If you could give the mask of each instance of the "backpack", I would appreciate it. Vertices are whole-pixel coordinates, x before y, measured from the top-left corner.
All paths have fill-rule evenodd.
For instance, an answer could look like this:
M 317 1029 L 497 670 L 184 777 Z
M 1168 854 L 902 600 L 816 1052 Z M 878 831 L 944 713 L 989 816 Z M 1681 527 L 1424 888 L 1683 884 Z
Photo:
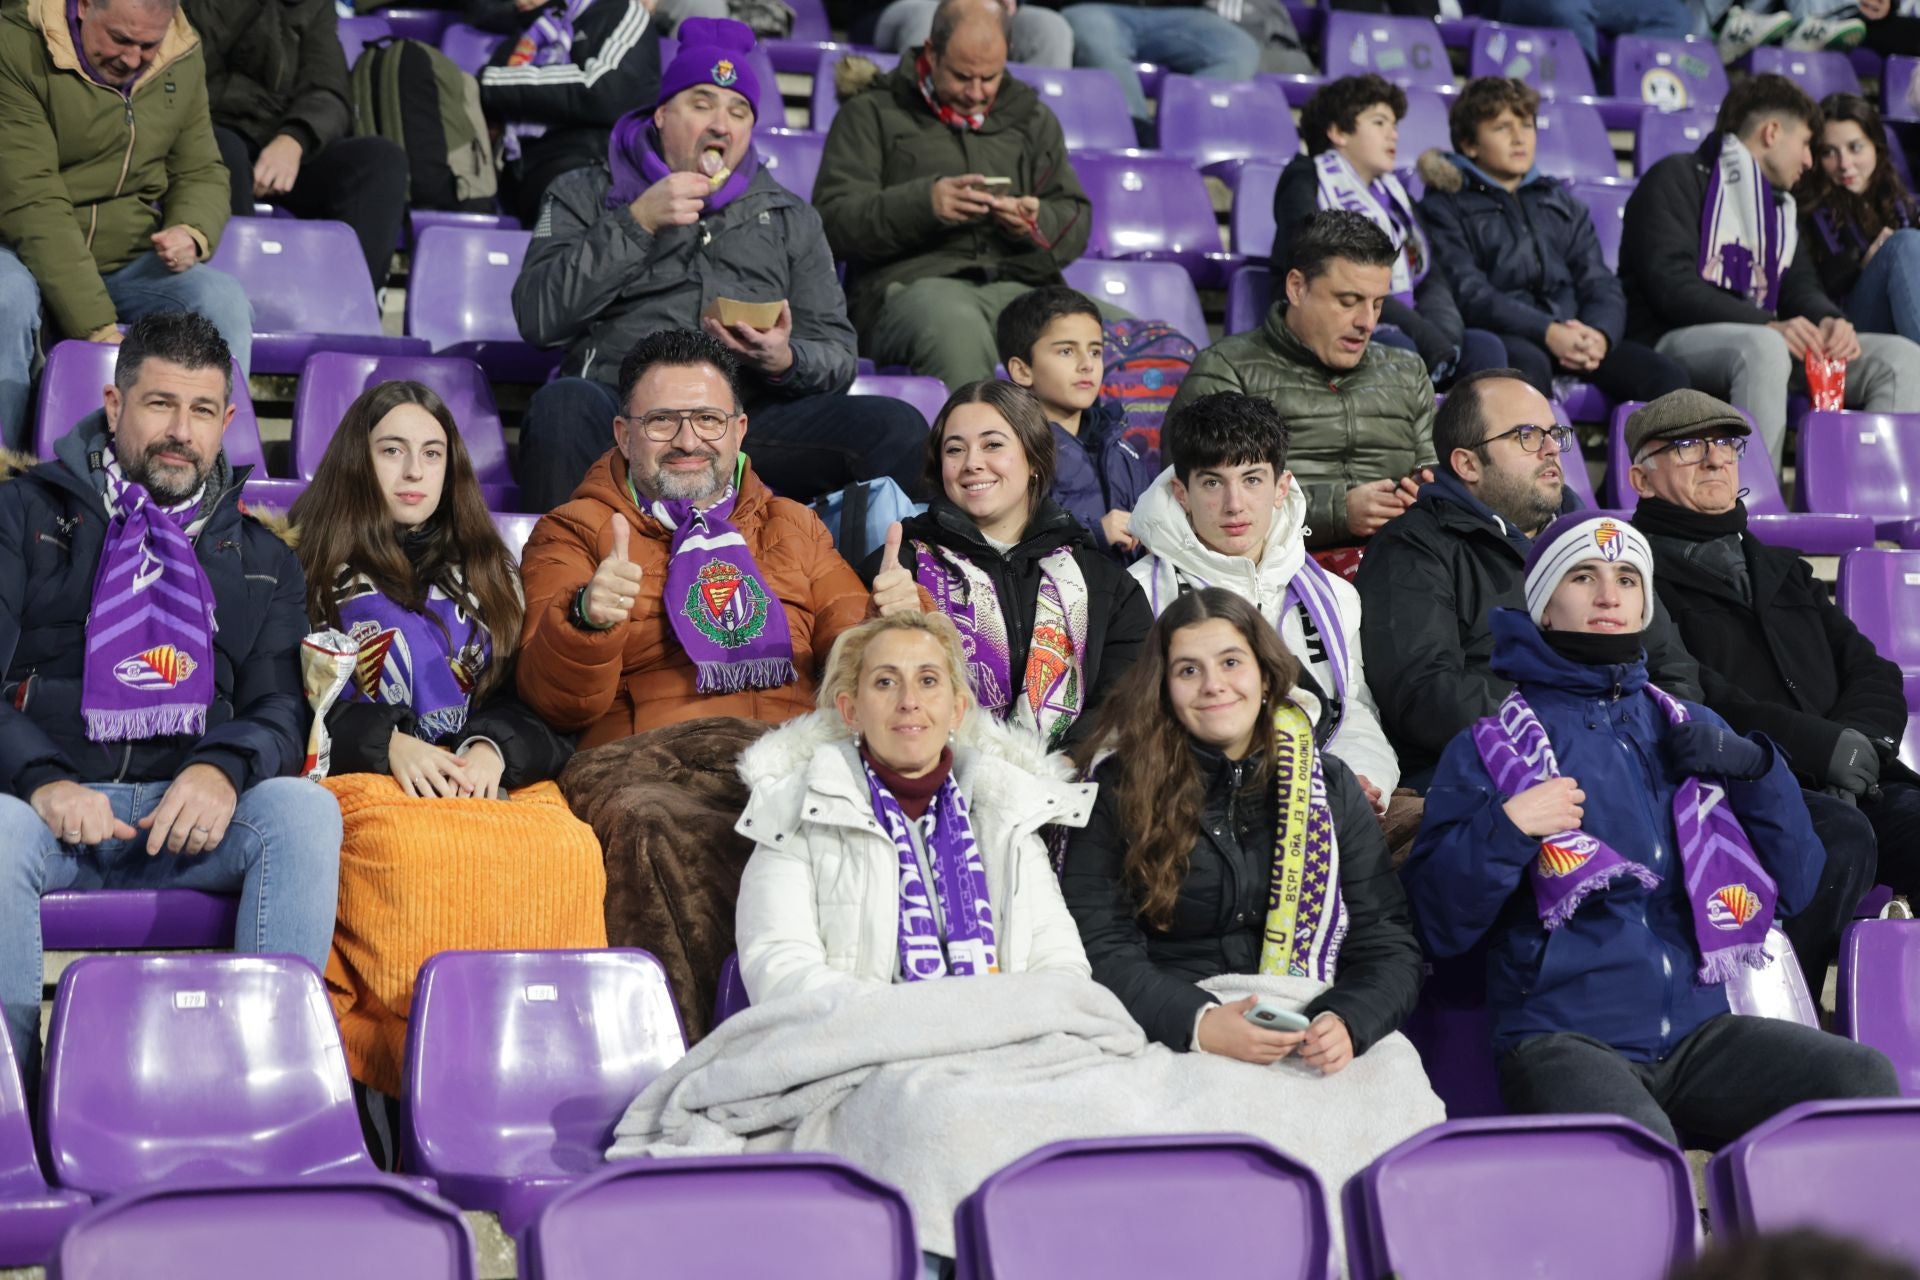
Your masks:
M 399 144 L 408 156 L 410 206 L 417 208 L 475 212 L 490 211 L 498 188 L 489 132 L 480 107 L 478 81 L 434 47 L 413 39 L 386 39 L 368 43 L 348 74 L 357 136 L 380 136 Z
M 1105 368 L 1100 395 L 1123 409 L 1127 425 L 1121 437 L 1141 458 L 1159 457 L 1161 427 L 1174 396 L 1198 353 L 1194 342 L 1163 321 L 1130 319 L 1105 321 Z
M 826 527 L 839 553 L 849 564 L 858 566 L 884 545 L 890 525 L 925 511 L 924 505 L 914 504 L 893 478 L 880 478 L 856 482 L 816 499 L 810 506 Z

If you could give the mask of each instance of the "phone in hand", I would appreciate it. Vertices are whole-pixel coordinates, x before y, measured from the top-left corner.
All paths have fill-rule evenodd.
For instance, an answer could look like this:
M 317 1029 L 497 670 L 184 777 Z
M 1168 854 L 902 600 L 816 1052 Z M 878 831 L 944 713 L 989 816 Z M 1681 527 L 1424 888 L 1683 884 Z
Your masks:
M 1011 186 L 1013 178 L 1004 176 L 988 176 L 980 179 L 977 185 L 989 189 L 998 187 L 1002 188 Z
M 1311 1025 L 1310 1020 L 1303 1014 L 1268 999 L 1260 999 L 1244 1015 L 1246 1020 L 1264 1029 L 1286 1032 L 1303 1032 Z

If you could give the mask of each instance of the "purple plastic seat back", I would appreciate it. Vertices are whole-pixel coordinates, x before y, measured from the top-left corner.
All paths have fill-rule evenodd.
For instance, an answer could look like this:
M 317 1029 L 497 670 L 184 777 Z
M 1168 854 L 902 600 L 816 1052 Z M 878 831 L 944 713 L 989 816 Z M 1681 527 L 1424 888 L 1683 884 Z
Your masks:
M 1585 54 L 1573 32 L 1562 29 L 1513 26 L 1488 22 L 1475 31 L 1470 57 L 1469 78 L 1492 76 L 1520 79 L 1547 96 L 1595 96 L 1595 87 Z
M 1643 113 L 1635 135 L 1635 173 L 1643 175 L 1658 161 L 1673 153 L 1696 151 L 1714 128 L 1716 112 L 1709 108 L 1690 108 L 1668 112 L 1650 111 Z
M 1431 87 L 1410 86 L 1406 88 L 1407 112 L 1398 123 L 1396 160 L 1403 183 L 1415 176 L 1413 170 L 1419 156 L 1428 149 L 1453 150 L 1448 120 L 1449 103 L 1446 97 Z
M 1769 931 L 1765 944 L 1772 960 L 1764 968 L 1740 967 L 1736 976 L 1725 985 L 1730 1012 L 1747 1016 L 1776 1018 L 1816 1029 L 1820 1027 L 1817 1005 L 1808 989 L 1793 946 L 1777 923 Z
M 1228 284 L 1224 333 L 1228 335 L 1253 331 L 1263 324 L 1270 308 L 1272 285 L 1270 268 L 1263 266 L 1244 266 L 1235 271 Z
M 431 45 L 437 45 L 446 29 L 454 20 L 454 13 L 448 9 L 399 7 L 378 8 L 373 15 L 385 21 L 395 36 L 419 40 Z
M 1536 164 L 1542 172 L 1558 177 L 1572 179 L 1618 179 L 1620 174 L 1607 130 L 1596 108 L 1587 103 L 1561 100 L 1542 100 L 1537 117 L 1537 143 Z
M 650 1274 L 685 1280 L 732 1280 L 736 1277 L 777 1274 L 787 1280 L 912 1280 L 921 1273 L 910 1208 L 899 1191 L 839 1159 L 819 1153 L 622 1161 L 559 1194 L 543 1211 L 523 1240 L 520 1256 L 525 1280 L 600 1280 L 631 1264 L 637 1246 L 644 1249 Z
M 1129 155 L 1083 155 L 1075 158 L 1075 169 L 1094 207 L 1087 256 L 1117 258 L 1150 255 L 1179 259 L 1192 270 L 1191 262 L 1221 251 L 1218 221 L 1203 178 L 1183 159 L 1140 151 Z
M 255 333 L 311 333 L 379 336 L 382 331 L 373 286 L 357 239 L 347 223 L 324 220 L 233 218 L 228 221 L 210 265 L 234 275 L 245 288 L 254 308 Z
M 794 12 L 794 22 L 788 38 L 794 41 L 823 42 L 832 39 L 830 17 L 822 0 L 790 0 L 788 7 Z
M 492 519 L 496 529 L 514 560 L 519 561 L 526 543 L 541 516 L 529 514 L 492 512 Z
M 67 1225 L 86 1212 L 92 1200 L 81 1192 L 49 1189 L 36 1156 L 33 1135 L 16 1063 L 10 1051 L 0 1063 L 0 1268 L 42 1266 L 46 1261 L 54 1244 Z
M 1268 262 L 1277 234 L 1272 200 L 1285 165 L 1250 159 L 1236 169 L 1231 185 L 1232 199 L 1229 215 L 1229 242 L 1233 252 L 1254 261 Z
M 944 406 L 950 393 L 943 382 L 927 375 L 857 375 L 849 389 L 849 394 L 888 396 L 907 402 L 919 411 L 931 426 Z
M 1372 72 L 1396 83 L 1425 85 L 1450 93 L 1454 84 L 1451 65 L 1438 25 L 1428 18 L 1363 13 L 1334 9 L 1327 14 L 1324 42 L 1325 71 L 1329 79 Z
M 1122 308 L 1138 319 L 1153 319 L 1168 323 L 1193 341 L 1198 349 L 1209 345 L 1209 334 L 1200 300 L 1189 275 L 1176 263 L 1111 261 L 1088 258 L 1072 263 L 1062 272 L 1068 284 L 1089 297 Z
M 824 146 L 825 135 L 806 130 L 756 129 L 753 143 L 762 163 L 780 184 L 803 201 L 810 201 Z
M 367 44 L 392 36 L 393 31 L 385 19 L 377 16 L 357 16 L 337 19 L 337 33 L 347 65 L 350 69 Z
M 53 458 L 53 444 L 83 418 L 102 407 L 104 387 L 112 384 L 119 348 L 114 345 L 71 339 L 58 342 L 47 354 L 40 385 L 33 449 L 41 458 Z M 221 445 L 233 465 L 254 465 L 264 477 L 265 465 L 257 420 L 246 381 L 235 362 L 232 372 L 235 413 Z
M 153 1189 L 117 1198 L 84 1217 L 61 1242 L 47 1275 L 58 1280 L 119 1280 L 130 1276 L 194 1277 L 198 1280 L 331 1280 L 344 1275 L 406 1277 L 410 1280 L 472 1280 L 477 1275 L 472 1234 L 456 1208 L 401 1181 L 374 1175 L 364 1179 L 326 1183 L 235 1184 Z
M 1069 150 L 1076 155 L 1089 150 L 1123 150 L 1137 145 L 1124 94 L 1116 78 L 1100 68 L 1050 68 L 1009 62 L 1006 72 L 1030 86 L 1059 120 Z
M 1484 942 L 1464 955 L 1432 960 L 1432 972 L 1402 1030 L 1421 1056 L 1422 1066 L 1449 1117 L 1501 1116 L 1506 1113 L 1491 1045 L 1491 1017 L 1485 994 L 1486 949 Z
M 1487 1275 L 1552 1276 L 1557 1280 L 1658 1280 L 1697 1252 L 1698 1219 L 1689 1167 L 1682 1153 L 1626 1119 L 1608 1116 L 1559 1115 L 1455 1120 L 1431 1127 L 1382 1155 L 1348 1183 L 1343 1195 L 1349 1271 L 1354 1280 L 1381 1280 L 1395 1274 L 1433 1280 L 1476 1280 Z
M 1643 102 L 1663 111 L 1691 108 L 1715 109 L 1728 92 L 1728 76 L 1712 40 L 1675 40 L 1625 35 L 1615 39 L 1612 60 L 1612 93 L 1617 97 Z
M 422 383 L 440 395 L 452 413 L 480 482 L 494 487 L 513 484 L 500 417 L 484 374 L 474 361 L 446 356 L 382 356 L 320 351 L 307 359 L 297 390 L 293 416 L 292 441 L 296 472 L 311 481 L 339 422 L 355 399 L 367 388 L 388 380 L 410 380 Z
M 1709 1207 L 1716 1236 L 1744 1236 L 1808 1225 L 1920 1265 L 1920 1215 L 1914 1214 L 1914 1152 L 1920 1149 L 1920 1101 L 1909 1099 L 1852 1099 L 1798 1103 L 1759 1125 L 1715 1155 L 1706 1170 Z
M 465 23 L 455 22 L 447 27 L 440 39 L 440 51 L 469 74 L 477 75 L 487 66 L 495 51 L 507 39 L 504 35 L 483 30 Z
M 810 123 L 812 129 L 822 133 L 828 132 L 839 107 L 839 100 L 834 85 L 834 69 L 843 57 L 858 56 L 873 61 L 883 75 L 890 72 L 898 65 L 899 56 L 870 49 L 852 51 L 842 48 L 834 48 L 822 53 L 815 71 L 811 96 Z
M 1910 85 L 1920 67 L 1920 58 L 1908 55 L 1890 55 L 1886 61 L 1882 85 L 1883 116 L 1886 122 L 1900 121 L 1910 122 L 1920 119 L 1920 113 L 1909 101 Z
M 1899 1075 L 1903 1095 L 1920 1099 L 1920 921 L 1905 919 L 1867 919 L 1849 925 L 1842 940 L 1837 995 L 1836 1030 L 1887 1055 Z
M 1861 82 L 1846 52 L 1825 50 L 1819 51 L 1791 50 L 1774 46 L 1762 46 L 1751 53 L 1750 70 L 1753 75 L 1776 74 L 1789 78 L 1817 102 L 1834 93 L 1862 94 Z
M 719 979 L 713 1022 L 715 1026 L 750 1006 L 750 999 L 746 991 L 739 969 L 738 952 L 729 954 L 723 964 Z
M 438 354 L 464 357 L 480 364 L 491 376 L 505 382 L 543 384 L 564 356 L 560 349 L 541 350 L 524 341 L 513 316 L 512 290 L 531 240 L 530 231 L 441 225 L 423 227 L 414 246 L 406 307 L 407 332 L 427 341 Z
M 42 896 L 40 909 L 43 943 L 45 950 L 228 949 L 233 945 L 239 897 L 187 889 L 127 890 L 63 890 Z
M 197 1180 L 374 1172 L 360 1132 L 337 1026 L 319 973 L 297 957 L 196 955 L 181 957 L 87 956 L 72 963 L 61 976 L 53 1011 L 43 1086 L 45 1139 L 58 1184 L 98 1195 Z
M 1332 1238 L 1325 1193 L 1315 1172 L 1257 1139 L 1239 1134 L 1118 1138 L 1061 1142 L 1042 1147 L 989 1176 L 955 1213 L 960 1275 L 997 1280 L 1105 1280 L 1155 1276 L 1260 1276 L 1280 1280 L 1317 1280 L 1332 1276 Z M 1199 1222 L 1222 1224 L 1222 1230 L 1194 1230 Z
M 1619 249 L 1623 233 L 1625 207 L 1635 188 L 1627 184 L 1577 181 L 1571 185 L 1573 192 L 1586 205 L 1603 252 L 1603 259 L 1609 268 L 1617 270 Z
M 1283 163 L 1301 148 L 1284 92 L 1275 84 L 1259 80 L 1233 82 L 1169 73 L 1161 84 L 1157 122 L 1159 149 L 1201 167 L 1224 161 L 1258 159 Z
M 1907 673 L 1920 673 L 1920 551 L 1862 549 L 1847 553 L 1840 562 L 1835 602 L 1874 645 L 1880 656 L 1896 663 Z
M 1582 452 L 1577 432 L 1572 435 L 1568 448 L 1561 453 L 1561 463 L 1564 485 L 1575 493 L 1587 508 L 1596 508 L 1599 504 L 1592 484 L 1590 471 Z M 1556 421 L 1567 426 L 1567 415 L 1564 407 L 1557 400 L 1553 404 Z
M 1920 412 L 1899 414 L 1817 410 L 1805 414 L 1798 431 L 1798 497 L 1805 510 L 1864 513 L 1887 527 L 1912 516 L 1920 499 Z

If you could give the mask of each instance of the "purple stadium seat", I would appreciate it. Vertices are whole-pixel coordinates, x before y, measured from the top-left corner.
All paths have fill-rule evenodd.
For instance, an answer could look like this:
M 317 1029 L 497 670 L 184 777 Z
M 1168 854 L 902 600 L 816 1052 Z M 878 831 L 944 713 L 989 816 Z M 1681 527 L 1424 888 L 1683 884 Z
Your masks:
M 1236 270 L 1228 282 L 1224 334 L 1229 335 L 1253 331 L 1263 324 L 1271 306 L 1272 284 L 1269 267 L 1248 265 Z
M 1479 16 L 1467 15 L 1460 18 L 1439 17 L 1434 20 L 1440 32 L 1442 43 L 1448 50 L 1470 50 L 1477 30 L 1490 20 Z
M 1075 158 L 1075 168 L 1092 203 L 1093 223 L 1086 255 L 1100 258 L 1166 260 L 1180 262 L 1201 288 L 1220 287 L 1239 263 L 1237 256 L 1222 252 L 1218 221 L 1203 178 L 1182 159 L 1152 153 L 1134 152 L 1114 155 L 1082 155 Z
M 1745 1236 L 1803 1226 L 1824 1230 L 1920 1266 L 1920 1217 L 1913 1212 L 1914 1154 L 1920 1147 L 1920 1101 L 1909 1099 L 1853 1099 L 1800 1103 L 1761 1124 L 1719 1152 L 1708 1165 L 1706 1179 L 1709 1209 L 1716 1236 Z
M 1811 511 L 1859 513 L 1873 518 L 1879 537 L 1897 538 L 1900 522 L 1913 517 L 1920 501 L 1920 413 L 1871 413 L 1856 411 L 1812 411 L 1801 420 L 1798 431 L 1797 506 Z
M 1885 1053 L 1898 1071 L 1904 1096 L 1920 1099 L 1920 921 L 1905 919 L 1868 919 L 1854 921 L 1844 933 L 1840 954 L 1835 1031 Z
M 1576 37 L 1567 30 L 1486 23 L 1475 32 L 1470 55 L 1469 78 L 1497 76 L 1521 79 L 1545 95 L 1560 97 L 1593 97 L 1596 91 L 1587 59 Z
M 495 51 L 506 39 L 504 35 L 488 31 L 463 23 L 455 22 L 447 27 L 440 40 L 440 51 L 467 72 L 477 76 L 487 65 Z
M 1124 150 L 1137 145 L 1124 94 L 1116 78 L 1099 68 L 1060 69 L 1008 63 L 1007 72 L 1032 87 L 1059 120 L 1070 151 L 1076 154 L 1093 150 Z
M 1609 268 L 1617 270 L 1619 248 L 1623 232 L 1625 206 L 1634 189 L 1631 185 L 1615 182 L 1608 183 L 1577 181 L 1572 184 L 1573 193 L 1586 204 L 1603 251 L 1603 258 Z
M 515 561 L 519 560 L 535 525 L 541 517 L 533 514 L 492 512 L 492 519 L 496 529 Z
M 420 971 L 409 1025 L 405 1080 L 405 1167 L 434 1178 L 443 1194 L 464 1207 L 498 1213 L 504 1230 L 517 1236 L 557 1191 L 601 1168 L 616 1124 L 637 1093 L 685 1053 L 685 1040 L 664 971 L 654 957 L 640 950 L 445 952 L 430 958 Z
M 921 1267 L 909 1206 L 899 1191 L 831 1155 L 799 1153 L 625 1161 L 565 1190 L 548 1205 L 522 1240 L 520 1259 L 524 1280 L 598 1280 L 633 1264 L 637 1248 L 644 1254 L 649 1274 L 686 1280 L 775 1275 L 791 1280 L 916 1280 Z
M 384 18 L 377 16 L 357 16 L 337 19 L 337 33 L 347 65 L 351 68 L 366 45 L 393 36 L 393 31 Z
M 61 976 L 53 1010 L 43 1085 L 44 1134 L 56 1183 L 97 1196 L 216 1178 L 340 1176 L 377 1172 L 362 1140 L 337 1026 L 320 976 L 307 962 L 287 955 L 153 957 L 96 955 L 77 959 Z
M 321 351 L 308 359 L 300 379 L 293 410 L 292 441 L 295 470 L 310 482 L 344 413 L 365 389 L 385 380 L 418 380 L 438 393 L 451 410 L 490 506 L 509 511 L 517 509 L 518 493 L 507 459 L 507 446 L 500 418 L 483 370 L 471 360 L 442 356 L 379 356 Z
M 1562 452 L 1561 459 L 1564 485 L 1572 490 L 1588 508 L 1595 508 L 1599 505 L 1592 483 L 1590 470 L 1583 456 L 1577 433 L 1575 433 L 1567 450 Z M 1567 416 L 1564 406 L 1555 401 L 1554 407 L 1557 421 L 1565 424 Z
M 1251 1136 L 1220 1135 L 1150 1136 L 1059 1142 L 1041 1148 L 989 1176 L 955 1213 L 958 1274 L 976 1280 L 1069 1280 L 1180 1275 L 1285 1277 L 1289 1280 L 1321 1280 L 1334 1275 L 1326 1194 L 1314 1171 Z M 1220 1230 L 1193 1230 L 1198 1222 L 1215 1222 Z
M 1683 1154 L 1630 1121 L 1612 1116 L 1556 1115 L 1453 1120 L 1427 1129 L 1390 1150 L 1349 1181 L 1343 1193 L 1349 1275 L 1355 1280 L 1382 1280 L 1393 1275 L 1453 1280 L 1492 1275 L 1552 1275 L 1558 1280 L 1655 1280 L 1696 1254 L 1699 1227 L 1689 1166 Z
M 467 230 L 506 230 L 517 231 L 524 230 L 517 218 L 510 214 L 502 213 L 493 214 L 421 209 L 409 209 L 406 234 L 410 242 L 415 245 L 428 228 L 443 227 Z
M 256 1182 L 154 1189 L 117 1198 L 84 1217 L 61 1241 L 48 1273 L 50 1280 L 118 1280 L 129 1276 L 193 1277 L 197 1280 L 330 1280 L 345 1275 L 406 1277 L 410 1280 L 473 1280 L 477 1275 L 471 1232 L 455 1207 L 398 1179 L 374 1176 L 328 1183 Z
M 1256 78 L 1264 83 L 1277 86 L 1285 97 L 1290 107 L 1302 107 L 1328 82 L 1327 77 L 1317 74 L 1260 73 Z
M 1716 111 L 1705 108 L 1689 108 L 1670 112 L 1649 111 L 1643 114 L 1636 135 L 1634 161 L 1636 174 L 1644 175 L 1654 164 L 1670 154 L 1696 151 L 1714 128 Z
M 63 1230 L 91 1206 L 91 1198 L 76 1191 L 50 1189 L 36 1157 L 33 1135 L 16 1063 L 11 1052 L 5 1052 L 0 1063 L 0 1268 L 43 1266 Z
M 778 129 L 756 129 L 753 144 L 761 162 L 781 185 L 803 201 L 810 201 L 824 145 L 825 135 L 811 131 Z
M 720 975 L 713 1020 L 715 1026 L 751 1006 L 739 969 L 738 953 L 729 954 L 724 962 Z
M 1839 51 L 1796 51 L 1774 46 L 1762 46 L 1749 54 L 1749 69 L 1752 75 L 1777 74 L 1791 79 L 1817 102 L 1834 93 L 1860 94 L 1862 90 L 1859 78 L 1847 54 Z
M 822 52 L 815 67 L 811 95 L 810 128 L 823 134 L 827 133 L 839 106 L 834 84 L 834 70 L 842 58 L 851 55 L 863 57 L 875 63 L 883 74 L 892 71 L 898 64 L 899 56 L 870 49 L 858 49 L 836 46 Z
M 1229 242 L 1233 252 L 1250 261 L 1266 262 L 1270 257 L 1276 232 L 1273 208 L 1274 194 L 1285 163 L 1250 160 L 1240 167 L 1235 180 L 1229 218 Z
M 1453 73 L 1439 27 L 1430 19 L 1362 13 L 1335 9 L 1328 12 L 1324 41 L 1324 68 L 1329 78 L 1373 72 L 1395 83 L 1427 85 L 1448 93 L 1454 88 Z
M 395 36 L 419 40 L 431 45 L 438 45 L 445 31 L 454 21 L 455 13 L 448 9 L 395 7 L 377 9 L 373 15 L 385 21 Z
M 1434 960 L 1431 974 L 1402 1030 L 1421 1057 L 1423 1069 L 1451 1119 L 1506 1114 L 1491 1046 L 1491 1019 L 1485 996 L 1486 951 L 1483 944 L 1465 955 Z
M 1274 84 L 1259 79 L 1237 83 L 1169 73 L 1161 85 L 1156 123 L 1160 151 L 1183 158 L 1202 170 L 1223 178 L 1239 162 L 1256 159 L 1283 163 L 1301 149 L 1284 93 Z
M 1849 552 L 1841 559 L 1836 590 L 1836 603 L 1874 645 L 1880 656 L 1898 664 L 1909 675 L 1920 674 L 1920 551 L 1864 549 Z
M 1764 968 L 1741 967 L 1736 977 L 1727 983 L 1726 994 L 1731 1012 L 1747 1016 L 1771 1017 L 1818 1029 L 1820 1025 L 1816 1000 L 1808 990 L 1794 947 L 1777 924 L 1767 934 L 1766 947 L 1772 958 Z
M 1449 103 L 1439 92 L 1427 87 L 1409 86 L 1406 90 L 1408 107 L 1406 115 L 1399 121 L 1396 160 L 1403 183 L 1418 179 L 1414 170 L 1420 155 L 1428 149 L 1453 150 L 1448 119 Z
M 1543 100 L 1539 108 L 1536 163 L 1543 173 L 1562 178 L 1619 181 L 1620 173 L 1606 127 L 1595 107 L 1589 103 L 1564 100 Z
M 1068 284 L 1086 295 L 1124 309 L 1139 319 L 1155 319 L 1169 324 L 1191 339 L 1199 349 L 1208 346 L 1210 341 L 1202 307 L 1190 277 L 1174 263 L 1113 261 L 1088 258 L 1071 263 L 1063 273 Z
M 1667 111 L 1689 108 L 1715 109 L 1728 91 L 1727 73 L 1712 40 L 1675 40 L 1623 35 L 1615 41 L 1612 63 L 1612 93 L 1618 98 L 1640 101 L 1658 110 Z
M 788 7 L 794 12 L 794 22 L 787 38 L 795 41 L 826 42 L 832 38 L 830 18 L 823 0 L 789 0 Z
M 851 46 L 834 46 L 828 15 L 820 0 L 793 0 L 789 6 L 796 17 L 788 37 L 760 40 L 759 45 L 767 54 L 769 61 L 777 72 L 804 75 L 810 74 L 824 50 L 835 47 L 844 48 Z
M 934 422 L 950 394 L 944 383 L 936 378 L 926 376 L 873 374 L 875 375 L 857 375 L 849 389 L 849 394 L 888 396 L 905 401 L 920 411 L 930 425 Z
M 374 291 L 357 238 L 345 223 L 321 220 L 234 218 L 228 221 L 210 265 L 234 275 L 245 289 L 254 309 L 253 372 L 297 374 L 307 355 L 322 349 L 387 354 L 424 353 L 428 345 L 420 339 L 384 337 Z
M 1900 135 L 1900 131 L 1890 125 L 1883 125 L 1886 155 L 1903 184 L 1911 190 L 1913 183 L 1913 171 Z
M 1882 86 L 1883 117 L 1887 121 L 1913 122 L 1920 119 L 1920 114 L 1908 101 L 1909 86 L 1920 66 L 1920 58 L 1906 55 L 1893 55 L 1887 58 Z
M 532 237 L 529 231 L 431 227 L 422 230 L 414 249 L 406 303 L 407 332 L 428 342 L 436 354 L 464 358 L 478 363 L 491 378 L 510 383 L 543 384 L 560 364 L 564 351 L 537 348 L 522 339 L 512 311 L 511 292 Z
M 41 898 L 42 943 L 45 950 L 228 949 L 233 945 L 239 896 L 184 889 L 101 890 L 51 892 Z

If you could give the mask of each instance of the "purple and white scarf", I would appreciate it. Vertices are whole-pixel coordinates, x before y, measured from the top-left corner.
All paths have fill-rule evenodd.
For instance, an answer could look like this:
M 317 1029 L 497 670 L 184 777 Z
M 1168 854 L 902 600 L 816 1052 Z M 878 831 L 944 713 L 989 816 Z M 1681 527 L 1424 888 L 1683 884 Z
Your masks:
M 1697 979 L 1705 985 L 1733 980 L 1742 965 L 1759 968 L 1770 962 L 1764 943 L 1774 916 L 1777 890 L 1731 809 L 1723 783 L 1690 776 L 1677 787 L 1673 804 L 1677 841 L 1702 962 Z M 1580 829 L 1547 835 L 1529 869 L 1537 910 L 1544 927 L 1551 932 L 1570 919 L 1586 896 L 1624 873 L 1651 890 L 1661 878 L 1645 865 L 1625 858 L 1600 839 Z M 1506 798 L 1560 775 L 1548 735 L 1517 688 L 1507 696 L 1496 716 L 1481 718 L 1472 728 L 1474 745 L 1498 792 Z M 1674 726 L 1690 718 L 1683 704 L 1650 683 L 1644 689 Z
M 1039 735 L 1050 751 L 1057 748 L 1086 706 L 1084 661 L 1089 631 L 1088 591 L 1082 570 L 1068 547 L 1058 548 L 1038 560 L 1041 575 L 1026 666 L 1021 678 L 1025 696 L 1017 696 L 1005 613 L 990 576 L 964 555 L 915 540 L 916 580 L 928 588 L 937 610 L 949 618 L 960 633 L 972 693 L 981 709 Z
M 1305 977 L 1326 982 L 1334 981 L 1338 957 L 1349 923 L 1339 880 L 1339 855 L 1319 751 L 1315 749 L 1312 722 L 1303 709 L 1285 700 L 1276 708 L 1274 776 L 1277 801 L 1275 845 L 1258 973 Z
M 630 204 L 649 188 L 674 172 L 661 154 L 657 131 L 652 124 L 650 111 L 632 111 L 621 117 L 613 129 L 609 149 L 609 165 L 613 182 L 604 198 L 605 208 L 613 210 Z M 746 192 L 759 165 L 756 149 L 749 145 L 739 165 L 706 199 L 703 213 L 716 212 Z
M 457 599 L 436 585 L 429 590 L 425 603 L 429 615 L 404 608 L 378 591 L 367 577 L 357 576 L 346 583 L 338 603 L 342 630 L 359 645 L 354 671 L 341 694 L 342 700 L 410 707 L 415 717 L 414 736 L 436 743 L 464 729 L 470 710 L 471 693 L 493 657 L 490 635 L 463 589 L 456 582 Z
M 729 518 L 738 499 L 738 466 L 735 481 L 715 504 L 701 511 L 689 500 L 655 500 L 644 509 L 673 534 L 663 600 L 676 638 L 696 666 L 696 691 L 730 693 L 749 688 L 776 688 L 796 681 L 791 632 L 783 601 L 769 589 L 744 539 Z
M 1721 154 L 1711 172 L 1703 211 L 1698 270 L 1704 281 L 1743 297 L 1769 312 L 1777 311 L 1779 283 L 1797 248 L 1798 224 L 1793 196 L 1775 191 L 1762 172 L 1755 156 L 1730 132 L 1723 137 Z
M 1349 162 L 1336 150 L 1330 148 L 1313 159 L 1318 179 L 1318 207 L 1324 209 L 1345 209 L 1365 216 L 1387 234 L 1399 251 L 1392 268 L 1391 288 L 1395 298 L 1411 306 L 1414 288 L 1426 277 L 1431 263 L 1431 248 L 1405 189 L 1395 174 L 1388 172 L 1370 184 L 1363 183 Z
M 110 451 L 104 466 L 109 519 L 88 622 L 81 702 L 88 739 L 97 742 L 124 741 L 167 735 L 205 733 L 207 712 L 215 693 L 213 638 L 216 628 L 214 595 L 191 542 L 203 521 L 180 524 L 203 503 L 204 487 L 179 504 L 162 508 L 143 485 L 126 479 Z
M 894 842 L 899 861 L 899 935 L 900 971 L 907 982 L 954 976 L 972 976 L 998 972 L 996 926 L 986 875 L 963 797 L 950 773 L 919 822 L 932 884 L 928 886 L 903 808 L 867 762 L 863 760 L 875 816 L 881 819 Z M 946 926 L 944 941 L 932 899 L 937 898 Z

